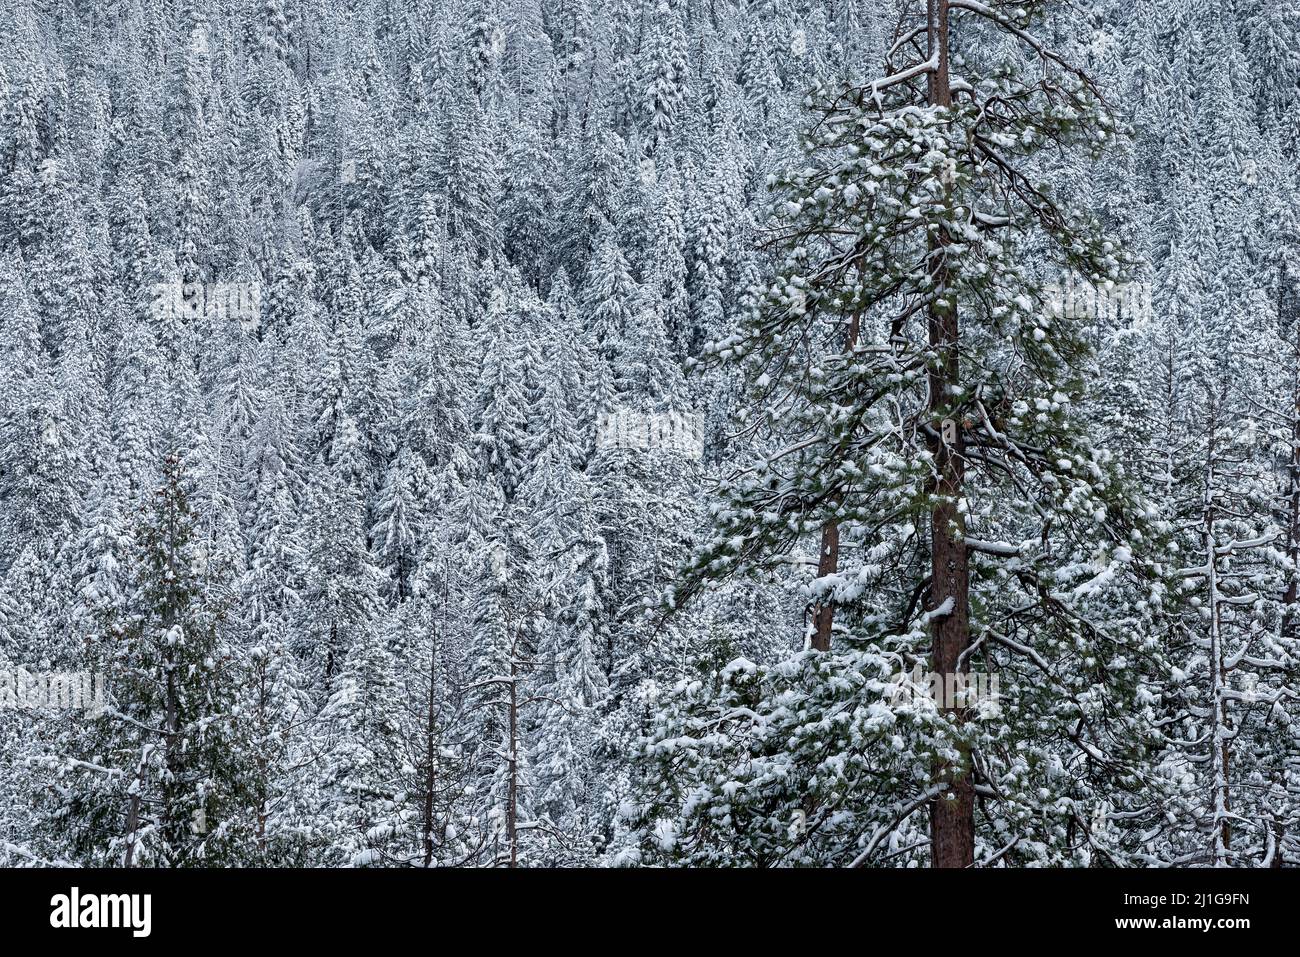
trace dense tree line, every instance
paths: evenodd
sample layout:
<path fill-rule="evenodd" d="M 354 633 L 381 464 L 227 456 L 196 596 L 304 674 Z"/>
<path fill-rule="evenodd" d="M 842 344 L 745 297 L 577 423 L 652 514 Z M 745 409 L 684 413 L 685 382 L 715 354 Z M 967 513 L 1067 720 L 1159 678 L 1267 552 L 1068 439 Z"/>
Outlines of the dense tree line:
<path fill-rule="evenodd" d="M 919 0 L 4 0 L 0 46 L 0 671 L 94 671 L 111 691 L 105 709 L 0 708 L 0 863 L 128 866 L 1121 865 L 1300 864 L 1300 723 L 1292 722 L 1300 663 L 1300 6 L 1294 0 L 1029 2 Z M 938 703 L 908 684 L 919 669 L 952 688 L 976 674 L 997 676 L 997 698 Z"/>

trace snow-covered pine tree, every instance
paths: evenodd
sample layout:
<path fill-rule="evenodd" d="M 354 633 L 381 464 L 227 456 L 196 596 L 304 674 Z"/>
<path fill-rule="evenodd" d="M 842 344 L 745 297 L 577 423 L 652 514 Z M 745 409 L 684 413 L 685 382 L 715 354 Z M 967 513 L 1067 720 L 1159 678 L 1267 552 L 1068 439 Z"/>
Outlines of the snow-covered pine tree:
<path fill-rule="evenodd" d="M 71 859 L 85 864 L 170 867 L 236 864 L 247 859 L 252 831 L 249 812 L 252 774 L 246 730 L 237 713 L 237 662 L 227 638 L 228 585 L 211 577 L 206 554 L 196 540 L 196 520 L 190 506 L 191 492 L 178 454 L 170 454 L 163 465 L 163 483 L 142 508 L 127 569 L 127 592 L 121 608 L 102 611 L 112 617 L 92 634 L 87 656 L 108 687 L 107 706 L 67 730 L 42 763 L 50 777 L 42 798 L 46 811 L 44 827 L 55 845 Z"/>
<path fill-rule="evenodd" d="M 738 659 L 711 688 L 689 681 L 662 714 L 644 753 L 652 800 L 641 810 L 646 853 L 671 859 L 862 864 L 926 854 L 933 867 L 963 867 L 998 859 L 1069 861 L 1095 803 L 1139 782 L 1149 681 L 1160 669 L 1149 621 L 1161 606 L 1162 586 L 1149 564 L 1157 530 L 1107 452 L 1092 445 L 1078 411 L 1092 370 L 1084 328 L 1052 306 L 1049 263 L 1107 287 L 1122 278 L 1120 254 L 1080 215 L 1055 199 L 1041 162 L 1044 149 L 1097 149 L 1113 128 L 1094 82 L 1051 50 L 1034 32 L 1043 4 L 1005 9 L 967 0 L 910 5 L 880 79 L 843 90 L 817 106 L 801 164 L 781 181 L 770 241 L 783 255 L 773 276 L 756 289 L 740 330 L 708 346 L 714 357 L 740 362 L 752 392 L 742 423 L 766 439 L 754 461 L 724 484 L 713 511 L 717 532 L 693 560 L 679 602 L 704 581 L 801 563 L 810 568 L 807 652 L 766 668 Z M 976 666 L 1002 679 L 996 706 L 956 694 Z M 900 705 L 890 683 L 916 665 L 932 673 L 938 705 L 916 689 Z M 998 33 L 1018 52 L 1005 58 L 988 54 Z"/>

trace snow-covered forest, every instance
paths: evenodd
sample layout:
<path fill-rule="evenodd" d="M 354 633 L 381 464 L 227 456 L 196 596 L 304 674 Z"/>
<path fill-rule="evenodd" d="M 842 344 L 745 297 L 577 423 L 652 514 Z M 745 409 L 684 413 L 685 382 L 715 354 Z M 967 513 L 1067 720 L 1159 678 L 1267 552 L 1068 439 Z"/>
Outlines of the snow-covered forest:
<path fill-rule="evenodd" d="M 1286 866 L 1300 858 L 1300 0 L 157 0 L 0 0 L 0 866 Z"/>

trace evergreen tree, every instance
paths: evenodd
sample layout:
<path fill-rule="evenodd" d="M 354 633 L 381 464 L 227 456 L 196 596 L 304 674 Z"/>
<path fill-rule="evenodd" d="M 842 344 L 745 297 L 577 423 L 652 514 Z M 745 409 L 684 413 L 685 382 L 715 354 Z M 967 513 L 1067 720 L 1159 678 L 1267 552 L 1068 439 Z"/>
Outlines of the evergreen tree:
<path fill-rule="evenodd" d="M 1138 780 L 1151 716 L 1131 706 L 1161 671 L 1149 620 L 1161 605 L 1159 580 L 1148 563 L 1157 533 L 1108 453 L 1093 446 L 1077 409 L 1090 369 L 1086 332 L 1058 313 L 1017 251 L 1032 249 L 1100 284 L 1122 278 L 1115 250 L 1023 167 L 1041 148 L 1106 141 L 1111 126 L 1094 84 L 1030 33 L 1033 5 L 1014 18 L 975 4 L 930 4 L 927 50 L 889 62 L 883 78 L 843 91 L 824 106 L 802 165 L 783 181 L 774 224 L 786 250 L 776 275 L 755 290 L 741 330 L 709 345 L 719 359 L 738 359 L 752 389 L 743 420 L 771 437 L 748 469 L 722 487 L 714 538 L 691 562 L 695 583 L 753 569 L 775 569 L 797 555 L 817 569 L 809 584 L 808 650 L 783 664 L 763 667 L 739 659 L 720 676 L 718 687 L 685 687 L 651 742 L 651 780 L 658 786 L 649 821 L 667 815 L 671 833 L 647 836 L 647 848 L 700 860 L 867 862 L 883 848 L 871 833 L 896 832 L 927 805 L 933 866 L 972 866 L 978 843 L 996 853 L 1007 813 L 1022 827 L 1049 807 L 1068 822 L 1094 801 L 1097 775 L 1115 775 L 1109 788 Z M 950 28 L 958 37 L 988 26 L 1005 31 L 1029 52 L 1030 65 L 965 58 L 960 79 L 950 72 Z M 890 706 L 889 677 L 925 661 L 939 690 L 938 707 Z M 1007 675 L 997 714 L 955 692 L 976 662 Z M 1068 760 L 1057 741 L 1078 741 L 1086 772 L 1050 787 L 1037 770 Z M 1049 815 L 1030 852 L 1051 861 L 1071 853 Z M 979 843 L 975 796 L 980 788 L 1007 803 L 988 813 Z M 802 716 L 843 709 L 848 721 L 827 730 Z M 775 717 L 779 732 L 749 744 L 755 725 Z M 790 838 L 790 813 L 800 809 L 809 829 Z M 1127 716 L 1123 734 L 1093 715 Z M 725 732 L 700 738 L 698 729 L 721 719 Z M 718 786 L 738 774 L 755 786 Z"/>
<path fill-rule="evenodd" d="M 178 454 L 166 459 L 162 482 L 136 524 L 124 603 L 93 636 L 87 655 L 109 686 L 109 704 L 83 728 L 73 728 L 44 764 L 53 781 L 44 796 L 48 811 L 45 825 L 82 863 L 134 866 L 208 866 L 239 863 L 248 852 L 250 775 L 246 732 L 236 710 L 237 664 L 226 635 L 226 585 L 212 578 L 206 555 L 196 539 L 196 518 L 190 506 L 191 494 Z"/>

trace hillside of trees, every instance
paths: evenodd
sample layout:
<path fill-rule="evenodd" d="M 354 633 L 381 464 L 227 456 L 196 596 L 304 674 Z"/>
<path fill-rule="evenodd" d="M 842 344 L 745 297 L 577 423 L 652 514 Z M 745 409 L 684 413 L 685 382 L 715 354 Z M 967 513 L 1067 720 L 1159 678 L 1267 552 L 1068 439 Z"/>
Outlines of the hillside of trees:
<path fill-rule="evenodd" d="M 1291 866 L 1300 855 L 1300 0 L 334 0 L 0 0 L 0 554 L 0 866 L 636 867 Z M 106 694 L 86 707 L 23 706 L 36 674 L 93 674 Z M 997 694 L 940 698 L 978 676 L 993 679 Z"/>

